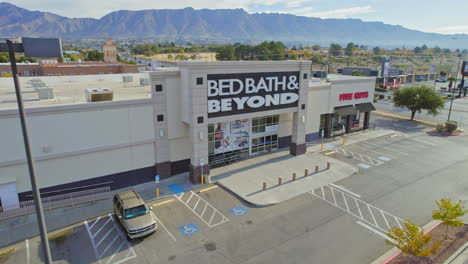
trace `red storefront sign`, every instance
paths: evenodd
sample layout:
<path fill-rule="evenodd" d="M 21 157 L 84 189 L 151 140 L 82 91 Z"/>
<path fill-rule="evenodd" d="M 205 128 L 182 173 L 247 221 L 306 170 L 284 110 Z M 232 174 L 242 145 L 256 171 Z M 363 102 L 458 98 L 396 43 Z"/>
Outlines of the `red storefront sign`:
<path fill-rule="evenodd" d="M 346 101 L 356 99 L 361 99 L 368 98 L 369 96 L 369 92 L 365 91 L 367 92 L 346 93 L 340 94 L 339 97 L 339 101 Z"/>

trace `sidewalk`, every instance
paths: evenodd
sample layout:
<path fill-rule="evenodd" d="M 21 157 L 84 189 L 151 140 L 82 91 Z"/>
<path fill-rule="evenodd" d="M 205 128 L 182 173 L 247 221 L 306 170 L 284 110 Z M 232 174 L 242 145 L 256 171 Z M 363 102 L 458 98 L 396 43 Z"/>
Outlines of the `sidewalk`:
<path fill-rule="evenodd" d="M 263 155 L 223 167 L 211 170 L 211 180 L 217 182 L 231 191 L 249 203 L 259 206 L 265 206 L 279 203 L 334 182 L 341 180 L 357 173 L 358 168 L 343 162 L 329 158 L 321 153 L 320 148 L 320 141 L 316 141 L 309 146 L 306 154 L 295 157 L 289 154 L 289 150 L 281 150 L 268 155 Z M 395 132 L 391 130 L 376 130 L 374 131 L 363 131 L 348 137 L 348 144 L 350 144 Z M 337 147 L 343 143 L 341 137 L 334 140 L 325 142 L 327 146 Z M 332 163 L 330 169 L 326 169 L 328 161 Z M 292 173 L 296 173 L 296 181 L 292 180 Z M 315 173 L 315 166 L 319 166 L 319 172 Z M 282 185 L 278 184 L 279 177 L 281 177 Z M 308 171 L 308 176 L 304 177 L 306 168 Z M 266 190 L 263 190 L 263 183 L 266 183 Z"/>

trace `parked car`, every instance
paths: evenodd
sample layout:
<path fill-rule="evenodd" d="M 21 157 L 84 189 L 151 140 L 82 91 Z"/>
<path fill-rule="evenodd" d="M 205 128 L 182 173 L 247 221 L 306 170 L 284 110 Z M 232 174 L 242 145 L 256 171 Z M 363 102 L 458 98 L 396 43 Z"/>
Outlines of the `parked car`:
<path fill-rule="evenodd" d="M 154 233 L 157 228 L 157 223 L 156 218 L 151 211 L 152 207 L 148 207 L 140 195 L 133 190 L 117 193 L 113 199 L 113 207 L 115 215 L 125 230 L 126 231 L 128 240 L 132 240 L 136 238 L 140 238 L 148 236 Z"/>
<path fill-rule="evenodd" d="M 444 83 L 447 82 L 447 79 L 443 78 L 438 78 L 440 79 L 436 79 L 435 82 L 440 82 Z"/>

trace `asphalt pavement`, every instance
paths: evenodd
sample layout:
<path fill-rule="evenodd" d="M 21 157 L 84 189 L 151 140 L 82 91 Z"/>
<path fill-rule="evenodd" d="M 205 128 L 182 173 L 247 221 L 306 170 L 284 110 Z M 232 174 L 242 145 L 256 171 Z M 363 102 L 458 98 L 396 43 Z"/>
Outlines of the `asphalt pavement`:
<path fill-rule="evenodd" d="M 196 191 L 169 196 L 162 200 L 152 202 L 154 214 L 158 217 L 159 229 L 155 234 L 145 239 L 129 242 L 123 238 L 123 232 L 114 217 L 106 214 L 80 223 L 74 227 L 74 232 L 51 241 L 53 258 L 56 263 L 226 263 L 304 263 L 357 264 L 370 263 L 391 248 L 385 242 L 379 228 L 385 229 L 385 221 L 378 220 L 373 224 L 370 216 L 379 217 L 378 213 L 385 210 L 387 218 L 409 219 L 422 226 L 429 222 L 436 201 L 444 196 L 462 200 L 468 206 L 468 177 L 464 174 L 468 167 L 468 136 L 446 137 L 429 137 L 425 132 L 431 128 L 419 123 L 373 116 L 371 123 L 397 131 L 383 136 L 340 146 L 338 151 L 326 151 L 327 157 L 338 160 L 358 168 L 358 173 L 334 183 L 334 193 L 347 198 L 333 205 L 333 197 L 323 191 L 325 199 L 319 198 L 322 192 L 320 188 L 272 206 L 257 207 L 247 203 L 232 193 L 220 187 L 210 185 Z M 37 237 L 11 245 L 17 251 L 0 256 L 0 263 L 40 263 L 41 259 Z M 364 213 L 364 208 L 370 208 L 375 213 Z M 356 211 L 357 207 L 361 209 L 362 217 Z M 349 201 L 357 202 L 354 207 Z"/>

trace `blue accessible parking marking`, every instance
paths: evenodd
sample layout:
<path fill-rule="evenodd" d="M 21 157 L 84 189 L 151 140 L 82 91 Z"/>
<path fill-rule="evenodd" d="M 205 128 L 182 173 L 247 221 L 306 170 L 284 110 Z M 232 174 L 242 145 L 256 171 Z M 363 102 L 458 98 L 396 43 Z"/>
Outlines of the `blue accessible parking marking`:
<path fill-rule="evenodd" d="M 195 223 L 191 223 L 193 224 L 188 224 L 178 228 L 181 233 L 186 237 L 198 232 L 202 231 L 201 230 Z"/>
<path fill-rule="evenodd" d="M 324 144 L 327 148 L 332 149 L 336 149 L 337 147 L 329 143 L 325 143 L 327 144 Z"/>
<path fill-rule="evenodd" d="M 171 191 L 174 194 L 183 193 L 185 192 L 183 188 L 178 184 L 170 184 L 172 185 L 168 185 L 168 187 Z"/>
<path fill-rule="evenodd" d="M 247 209 L 242 206 L 239 206 L 235 207 L 228 210 L 235 216 L 241 216 L 247 214 L 249 211 Z"/>

